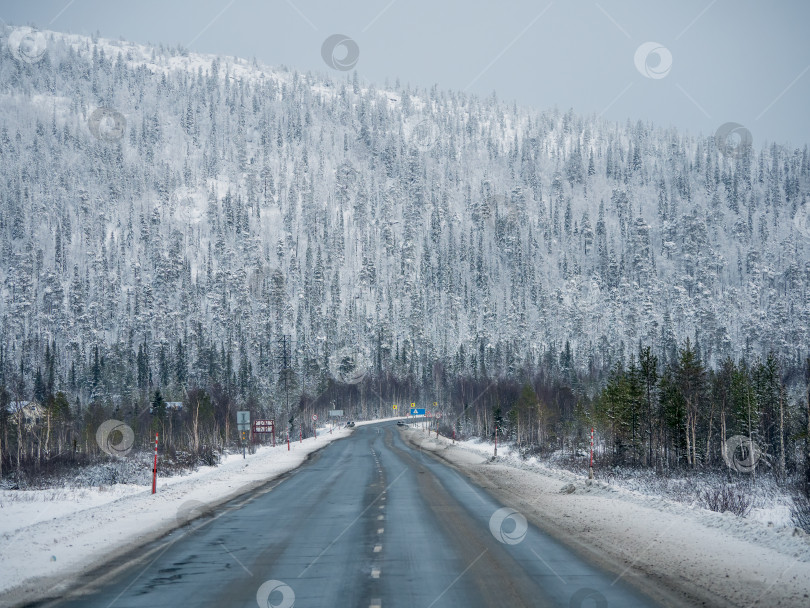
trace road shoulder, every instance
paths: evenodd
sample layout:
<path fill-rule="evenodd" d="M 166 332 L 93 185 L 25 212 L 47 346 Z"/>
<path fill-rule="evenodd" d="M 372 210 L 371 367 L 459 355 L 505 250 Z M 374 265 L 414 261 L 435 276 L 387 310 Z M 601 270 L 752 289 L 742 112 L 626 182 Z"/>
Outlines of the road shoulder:
<path fill-rule="evenodd" d="M 131 564 L 138 551 L 203 513 L 259 488 L 294 470 L 331 442 L 351 434 L 350 429 L 341 429 L 333 434 L 305 440 L 288 451 L 285 446 L 259 448 L 259 452 L 246 458 L 232 458 L 218 467 L 211 467 L 189 476 L 159 480 L 157 495 L 147 488 L 102 505 L 88 507 L 80 502 L 72 512 L 17 528 L 2 535 L 4 550 L 0 555 L 0 606 L 18 606 L 46 598 L 54 598 L 74 587 L 86 573 L 110 575 L 118 568 Z"/>
<path fill-rule="evenodd" d="M 682 505 L 665 505 L 663 509 L 633 502 L 602 483 L 587 484 L 585 479 L 577 480 L 571 493 L 560 492 L 566 483 L 554 477 L 488 460 L 480 454 L 451 443 L 444 438 L 427 437 L 423 431 L 407 429 L 402 431 L 403 438 L 416 448 L 431 453 L 464 474 L 504 504 L 518 510 L 540 529 L 564 543 L 588 560 L 622 577 L 648 595 L 667 606 L 740 606 L 757 605 L 806 606 L 810 601 L 810 543 L 806 538 L 791 538 L 788 532 L 782 533 L 780 550 L 736 537 L 721 527 L 709 527 L 696 520 L 695 514 L 728 522 L 734 516 L 690 510 Z M 776 534 L 773 530 L 764 529 L 764 534 Z"/>

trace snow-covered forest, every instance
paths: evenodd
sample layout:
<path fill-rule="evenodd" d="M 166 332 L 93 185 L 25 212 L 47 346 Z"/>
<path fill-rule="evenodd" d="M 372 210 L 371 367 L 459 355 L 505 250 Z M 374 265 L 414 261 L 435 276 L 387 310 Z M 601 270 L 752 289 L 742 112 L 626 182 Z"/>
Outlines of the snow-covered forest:
<path fill-rule="evenodd" d="M 356 73 L 310 74 L 240 59 L 49 32 L 46 53 L 36 62 L 19 61 L 3 42 L 0 58 L 0 376 L 2 469 L 67 449 L 90 450 L 95 426 L 112 415 L 130 422 L 144 444 L 149 427 L 179 417 L 167 439 L 197 445 L 197 419 L 221 442 L 234 434 L 235 411 L 245 409 L 286 419 L 288 398 L 295 421 L 337 406 L 351 415 L 389 414 L 392 403 L 433 405 L 469 433 L 490 434 L 493 421 L 516 442 L 560 447 L 596 422 L 624 461 L 696 465 L 720 460 L 719 445 L 745 421 L 781 469 L 802 467 L 807 434 L 804 369 L 810 328 L 810 154 L 807 146 L 757 142 L 753 148 L 719 145 L 714 137 L 639 122 L 619 124 L 569 111 L 533 109 L 453 91 L 360 81 Z M 46 418 L 23 434 L 14 422 L 15 405 L 31 399 L 45 406 Z M 185 402 L 183 412 L 166 412 L 163 400 Z"/>

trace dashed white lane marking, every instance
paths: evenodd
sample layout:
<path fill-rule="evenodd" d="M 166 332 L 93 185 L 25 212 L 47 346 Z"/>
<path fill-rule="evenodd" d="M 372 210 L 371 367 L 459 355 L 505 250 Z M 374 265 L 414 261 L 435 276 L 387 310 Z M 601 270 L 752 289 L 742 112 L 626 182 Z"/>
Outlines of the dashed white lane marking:
<path fill-rule="evenodd" d="M 380 515 L 376 518 L 379 520 L 383 520 L 384 518 L 384 516 L 382 515 Z"/>
<path fill-rule="evenodd" d="M 373 599 L 372 598 L 369 608 L 381 608 L 381 600 L 377 598 Z"/>
<path fill-rule="evenodd" d="M 377 530 L 377 534 L 383 534 L 384 530 L 384 528 L 380 528 Z"/>
<path fill-rule="evenodd" d="M 381 573 L 380 568 L 374 566 L 371 570 L 371 577 L 375 579 L 379 579 Z"/>
<path fill-rule="evenodd" d="M 375 544 L 373 551 L 374 553 L 378 553 L 382 550 L 382 546 L 381 544 L 377 544 L 376 546 Z"/>
<path fill-rule="evenodd" d="M 385 507 L 385 505 L 379 505 L 378 509 L 379 508 L 380 509 L 384 509 Z"/>

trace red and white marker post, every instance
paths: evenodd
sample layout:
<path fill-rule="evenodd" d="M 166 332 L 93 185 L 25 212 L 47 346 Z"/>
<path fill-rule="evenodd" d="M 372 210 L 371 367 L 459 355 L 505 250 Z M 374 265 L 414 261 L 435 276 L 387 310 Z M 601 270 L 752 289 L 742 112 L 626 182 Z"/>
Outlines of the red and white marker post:
<path fill-rule="evenodd" d="M 313 426 L 314 438 L 317 439 L 317 418 L 318 420 L 317 414 L 313 414 L 312 416 Z"/>
<path fill-rule="evenodd" d="M 589 475 L 589 479 L 594 479 L 593 468 L 593 453 L 594 431 L 593 426 L 591 430 L 590 445 L 590 454 Z"/>
<path fill-rule="evenodd" d="M 287 435 L 287 441 L 288 451 L 290 451 L 290 434 L 288 430 Z"/>
<path fill-rule="evenodd" d="M 153 475 L 152 494 L 156 494 L 156 482 L 157 468 L 158 446 L 158 434 L 156 431 L 155 438 L 155 447 L 154 458 Z"/>

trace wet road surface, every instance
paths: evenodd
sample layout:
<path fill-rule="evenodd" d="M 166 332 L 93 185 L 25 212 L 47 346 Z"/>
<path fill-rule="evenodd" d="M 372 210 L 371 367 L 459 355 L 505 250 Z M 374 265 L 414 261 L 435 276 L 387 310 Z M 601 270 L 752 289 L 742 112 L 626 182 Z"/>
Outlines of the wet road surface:
<path fill-rule="evenodd" d="M 334 607 L 471 608 L 491 606 L 542 606 L 616 608 L 648 607 L 657 605 L 612 574 L 589 564 L 559 542 L 526 523 L 522 516 L 499 502 L 454 469 L 404 442 L 394 422 L 357 427 L 351 437 L 333 442 L 292 473 L 197 518 L 162 539 L 133 553 L 111 573 L 89 573 L 67 597 L 35 604 L 65 608 L 137 608 L 226 607 L 251 608 Z M 188 505 L 192 516 L 199 512 L 198 505 Z"/>

